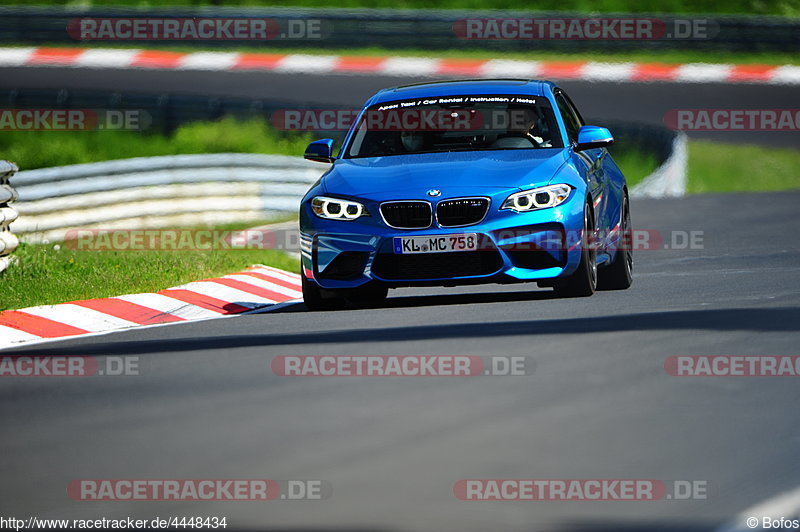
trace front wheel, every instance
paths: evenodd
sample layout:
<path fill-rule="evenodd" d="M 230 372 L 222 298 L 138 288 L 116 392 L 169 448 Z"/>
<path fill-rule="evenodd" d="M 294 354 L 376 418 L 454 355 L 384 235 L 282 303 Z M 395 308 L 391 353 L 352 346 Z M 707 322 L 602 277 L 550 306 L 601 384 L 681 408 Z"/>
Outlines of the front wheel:
<path fill-rule="evenodd" d="M 600 269 L 599 274 L 598 290 L 623 290 L 629 288 L 632 283 L 633 258 L 631 249 L 632 245 L 632 233 L 629 202 L 626 194 L 623 201 L 618 249 L 614 261 L 610 264 Z"/>
<path fill-rule="evenodd" d="M 307 308 L 312 311 L 335 310 L 343 308 L 345 304 L 345 299 L 339 295 L 332 291 L 322 289 L 314 282 L 307 279 L 304 272 L 301 267 L 301 281 L 303 297 L 304 302 Z"/>
<path fill-rule="evenodd" d="M 596 257 L 597 253 L 594 241 L 594 219 L 590 204 L 588 202 L 584 209 L 584 220 L 582 236 L 582 252 L 579 266 L 576 271 L 566 278 L 556 280 L 554 284 L 554 291 L 558 297 L 587 297 L 593 295 L 597 288 L 597 264 Z"/>

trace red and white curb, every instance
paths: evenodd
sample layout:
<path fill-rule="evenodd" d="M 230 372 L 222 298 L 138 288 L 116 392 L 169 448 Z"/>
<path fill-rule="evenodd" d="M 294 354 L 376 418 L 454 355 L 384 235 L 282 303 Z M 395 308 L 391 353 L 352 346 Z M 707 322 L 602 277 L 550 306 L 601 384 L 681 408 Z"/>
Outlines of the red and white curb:
<path fill-rule="evenodd" d="M 511 77 L 568 80 L 629 82 L 663 81 L 693 83 L 731 83 L 800 84 L 800 66 L 790 65 L 728 64 L 695 63 L 681 64 L 647 63 L 612 63 L 585 61 L 543 61 L 444 59 L 417 57 L 398 57 L 212 52 L 183 53 L 159 50 L 54 48 L 37 47 L 17 48 L 0 48 L 0 67 L 47 66 L 104 69 L 156 69 L 210 71 L 262 71 L 316 74 L 366 74 L 396 76 L 507 78 Z"/>
<path fill-rule="evenodd" d="M 218 278 L 205 279 L 152 293 L 131 294 L 108 298 L 83 300 L 60 304 L 39 306 L 0 312 L 0 349 L 61 338 L 104 333 L 129 328 L 219 318 L 261 309 L 272 308 L 279 304 L 299 300 L 302 296 L 300 275 L 267 266 L 257 265 L 245 270 Z"/>

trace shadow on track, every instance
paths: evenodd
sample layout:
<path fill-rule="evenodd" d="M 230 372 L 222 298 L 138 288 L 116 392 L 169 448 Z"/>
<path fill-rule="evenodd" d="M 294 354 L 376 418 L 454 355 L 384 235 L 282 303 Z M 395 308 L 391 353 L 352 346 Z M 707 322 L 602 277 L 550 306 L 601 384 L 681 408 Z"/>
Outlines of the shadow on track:
<path fill-rule="evenodd" d="M 555 299 L 561 299 L 551 290 L 538 290 L 534 291 L 483 292 L 456 294 L 427 295 L 409 296 L 390 296 L 379 309 L 434 306 L 468 305 L 473 304 L 536 301 Z M 305 305 L 301 303 L 297 303 L 273 311 L 268 308 L 262 313 L 284 313 L 307 312 Z M 260 312 L 252 312 L 256 315 Z"/>
<path fill-rule="evenodd" d="M 213 349 L 226 350 L 239 347 L 329 344 L 346 344 L 381 341 L 386 342 L 405 342 L 411 340 L 432 340 L 453 338 L 529 336 L 544 335 L 570 335 L 605 332 L 680 330 L 750 331 L 759 332 L 796 332 L 800 316 L 800 307 L 778 307 L 774 308 L 743 308 L 676 311 L 562 319 L 506 321 L 493 323 L 478 322 L 450 324 L 401 326 L 275 334 L 222 335 L 138 341 L 107 341 L 71 346 L 49 345 L 4 352 L 9 355 L 16 353 L 34 354 L 36 350 L 45 352 L 49 355 L 109 355 L 162 353 Z M 259 319 L 258 315 L 248 319 Z"/>

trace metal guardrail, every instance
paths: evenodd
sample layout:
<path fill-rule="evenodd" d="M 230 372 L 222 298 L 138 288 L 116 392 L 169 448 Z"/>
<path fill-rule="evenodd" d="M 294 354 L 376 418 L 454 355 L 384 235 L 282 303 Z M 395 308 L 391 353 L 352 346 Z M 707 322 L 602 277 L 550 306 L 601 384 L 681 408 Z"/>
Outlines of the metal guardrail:
<path fill-rule="evenodd" d="M 0 272 L 4 271 L 8 266 L 10 262 L 10 255 L 18 247 L 18 239 L 10 230 L 9 225 L 17 219 L 17 212 L 11 207 L 11 203 L 17 199 L 17 191 L 10 185 L 10 179 L 18 170 L 16 165 L 7 161 L 0 161 Z"/>
<path fill-rule="evenodd" d="M 800 45 L 800 19 L 718 15 L 668 16 L 641 14 L 603 14 L 602 18 L 649 18 L 663 21 L 668 27 L 677 21 L 701 21 L 711 29 L 708 38 L 682 39 L 636 39 L 604 40 L 590 39 L 508 40 L 471 40 L 458 38 L 453 28 L 458 21 L 473 18 L 580 18 L 586 16 L 574 13 L 447 10 L 340 9 L 223 7 L 215 6 L 200 8 L 150 8 L 143 10 L 128 8 L 98 8 L 83 9 L 76 7 L 9 7 L 0 9 L 0 43 L 78 43 L 67 32 L 68 22 L 77 17 L 97 18 L 116 17 L 246 17 L 271 18 L 285 26 L 289 20 L 317 20 L 323 30 L 321 39 L 273 39 L 262 41 L 210 40 L 203 43 L 203 47 L 226 47 L 245 44 L 272 47 L 306 47 L 310 46 L 349 47 L 377 46 L 388 48 L 444 49 L 449 48 L 479 48 L 504 51 L 556 50 L 560 51 L 661 50 L 673 49 L 759 51 L 796 51 Z M 170 41 L 147 41 L 164 44 Z"/>
<path fill-rule="evenodd" d="M 17 206 L 21 217 L 13 226 L 29 242 L 46 242 L 62 240 L 69 229 L 132 229 L 200 225 L 262 220 L 280 213 L 296 211 L 300 198 L 325 170 L 324 166 L 289 156 L 248 154 L 214 154 L 167 156 L 129 159 L 49 168 L 19 172 L 15 181 L 20 200 Z"/>

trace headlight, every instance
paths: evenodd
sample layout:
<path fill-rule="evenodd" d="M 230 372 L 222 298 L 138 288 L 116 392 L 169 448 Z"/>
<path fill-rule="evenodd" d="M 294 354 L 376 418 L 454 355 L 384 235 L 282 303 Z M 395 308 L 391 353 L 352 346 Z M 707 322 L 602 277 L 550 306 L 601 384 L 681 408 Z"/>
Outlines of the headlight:
<path fill-rule="evenodd" d="M 322 218 L 350 221 L 354 220 L 362 216 L 369 216 L 368 212 L 362 204 L 354 201 L 340 199 L 321 196 L 317 196 L 312 199 L 311 204 L 313 212 L 318 216 Z"/>
<path fill-rule="evenodd" d="M 523 212 L 554 207 L 564 202 L 569 196 L 572 189 L 569 185 L 563 184 L 556 184 L 529 190 L 513 194 L 506 199 L 501 208 L 513 210 L 517 212 Z"/>

